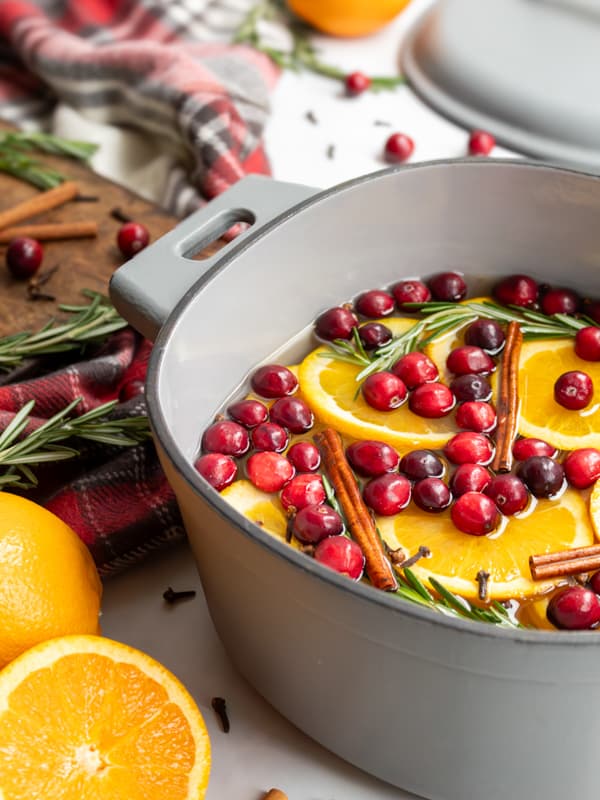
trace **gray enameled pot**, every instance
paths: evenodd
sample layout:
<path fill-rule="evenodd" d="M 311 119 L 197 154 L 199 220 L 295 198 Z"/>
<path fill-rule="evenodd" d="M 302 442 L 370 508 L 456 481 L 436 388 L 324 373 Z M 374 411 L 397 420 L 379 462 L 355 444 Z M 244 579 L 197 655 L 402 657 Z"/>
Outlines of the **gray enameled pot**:
<path fill-rule="evenodd" d="M 245 179 L 116 271 L 110 290 L 117 308 L 143 333 L 156 339 L 147 382 L 148 407 L 161 461 L 178 499 L 214 624 L 235 666 L 275 708 L 315 739 L 345 759 L 395 785 L 436 800 L 504 800 L 508 797 L 589 800 L 597 795 L 596 751 L 600 730 L 600 635 L 593 632 L 572 633 L 510 630 L 449 618 L 341 577 L 285 545 L 239 515 L 192 468 L 201 434 L 228 397 L 242 390 L 249 372 L 310 324 L 321 310 L 356 296 L 359 291 L 452 268 L 489 280 L 522 271 L 554 284 L 578 287 L 586 294 L 600 296 L 600 178 L 526 162 L 465 161 L 428 163 L 383 171 L 324 192 L 253 177 Z M 251 229 L 206 262 L 188 258 L 207 241 L 239 219 L 255 222 Z"/>

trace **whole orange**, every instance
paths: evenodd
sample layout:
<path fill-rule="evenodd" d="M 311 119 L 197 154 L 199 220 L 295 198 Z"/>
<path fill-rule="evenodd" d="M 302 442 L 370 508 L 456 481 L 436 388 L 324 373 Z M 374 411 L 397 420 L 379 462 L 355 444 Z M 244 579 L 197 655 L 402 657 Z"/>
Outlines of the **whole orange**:
<path fill-rule="evenodd" d="M 341 37 L 353 37 L 367 35 L 376 31 L 388 24 L 411 0 L 288 0 L 288 5 L 293 12 L 317 29 L 328 34 Z"/>

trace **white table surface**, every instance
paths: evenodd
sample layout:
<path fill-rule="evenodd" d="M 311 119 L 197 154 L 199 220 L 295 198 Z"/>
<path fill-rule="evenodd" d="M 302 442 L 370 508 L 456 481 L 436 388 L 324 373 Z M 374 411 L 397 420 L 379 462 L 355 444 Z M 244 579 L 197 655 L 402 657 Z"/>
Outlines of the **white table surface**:
<path fill-rule="evenodd" d="M 212 626 L 191 555 L 186 544 L 160 554 L 106 583 L 102 619 L 103 634 L 151 653 L 180 678 L 197 701 L 208 725 L 213 751 L 213 764 L 207 800 L 258 800 L 266 790 L 274 786 L 283 789 L 291 800 L 405 800 L 413 796 L 372 778 L 324 750 L 276 713 L 233 669 Z M 411 162 L 466 155 L 468 132 L 438 116 L 404 86 L 392 91 L 347 98 L 338 83 L 308 73 L 284 74 L 273 96 L 271 119 L 264 138 L 275 178 L 323 188 L 386 167 L 381 155 L 388 134 L 398 131 L 411 135 L 416 145 Z M 342 40 L 314 37 L 323 59 L 349 70 L 381 75 L 397 73 L 402 36 L 418 14 L 430 5 L 430 0 L 416 0 L 385 30 L 364 39 Z M 226 698 L 231 725 L 230 733 L 224 734 L 209 703 L 214 695 Z M 177 590 L 195 588 L 197 597 L 169 607 L 161 597 L 168 585 Z M 326 157 L 328 145 L 335 144 L 335 158 Z M 310 109 L 319 122 L 312 124 L 305 116 Z M 375 125 L 375 120 L 390 121 L 390 127 Z M 509 154 L 497 147 L 494 156 Z"/>

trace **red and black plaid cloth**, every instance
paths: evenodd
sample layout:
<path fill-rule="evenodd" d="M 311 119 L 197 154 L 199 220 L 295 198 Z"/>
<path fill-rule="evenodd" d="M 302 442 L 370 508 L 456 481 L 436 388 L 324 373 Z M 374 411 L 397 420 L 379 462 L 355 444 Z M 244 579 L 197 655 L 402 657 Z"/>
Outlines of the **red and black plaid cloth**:
<path fill-rule="evenodd" d="M 42 0 L 34 4 L 17 0 L 0 0 L 0 116 L 17 124 L 43 128 L 57 102 L 68 104 L 96 121 L 132 127 L 158 139 L 193 166 L 176 169 L 165 187 L 164 205 L 181 217 L 222 191 L 248 172 L 269 172 L 260 138 L 268 111 L 268 95 L 277 78 L 277 71 L 267 58 L 249 48 L 226 43 L 247 8 L 246 0 Z M 81 458 L 38 467 L 39 489 L 29 494 L 70 524 L 89 547 L 103 576 L 142 558 L 147 552 L 184 535 L 172 492 L 160 468 L 151 442 L 130 449 L 83 444 Z M 45 420 L 80 395 L 79 414 L 111 399 L 120 399 L 116 414 L 144 414 L 144 395 L 135 393 L 144 379 L 150 346 L 130 329 L 115 334 L 100 350 L 79 360 L 41 358 L 0 379 L 0 430 L 29 399 L 36 400 L 34 414 Z"/>

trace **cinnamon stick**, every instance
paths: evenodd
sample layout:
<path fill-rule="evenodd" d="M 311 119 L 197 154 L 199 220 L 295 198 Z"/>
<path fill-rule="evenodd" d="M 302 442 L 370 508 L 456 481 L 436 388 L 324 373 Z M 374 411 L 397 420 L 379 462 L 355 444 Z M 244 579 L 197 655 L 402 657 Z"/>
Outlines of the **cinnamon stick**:
<path fill-rule="evenodd" d="M 509 472 L 512 466 L 512 448 L 517 430 L 519 403 L 518 391 L 519 361 L 522 342 L 522 333 L 519 323 L 511 320 L 508 327 L 505 346 L 501 365 L 499 393 L 496 406 L 497 414 L 496 448 L 491 467 L 495 472 Z"/>
<path fill-rule="evenodd" d="M 67 181 L 54 188 L 37 194 L 30 198 L 10 208 L 0 212 L 0 230 L 26 219 L 64 204 L 75 197 L 78 193 L 78 186 L 73 181 Z"/>
<path fill-rule="evenodd" d="M 28 237 L 42 241 L 91 237 L 97 236 L 98 230 L 97 221 L 90 221 L 61 222 L 42 224 L 34 224 L 8 227 L 0 231 L 0 243 L 6 243 L 17 237 Z"/>
<path fill-rule="evenodd" d="M 529 563 L 532 579 L 539 580 L 574 575 L 595 570 L 600 568 L 600 545 L 592 545 L 568 550 L 530 556 Z"/>
<path fill-rule="evenodd" d="M 361 495 L 360 489 L 345 455 L 339 434 L 333 428 L 327 428 L 313 438 L 321 450 L 323 465 L 334 488 L 336 496 L 344 514 L 351 534 L 360 547 L 365 557 L 365 568 L 371 583 L 377 588 L 393 592 L 398 588 L 396 579 L 371 515 Z"/>

